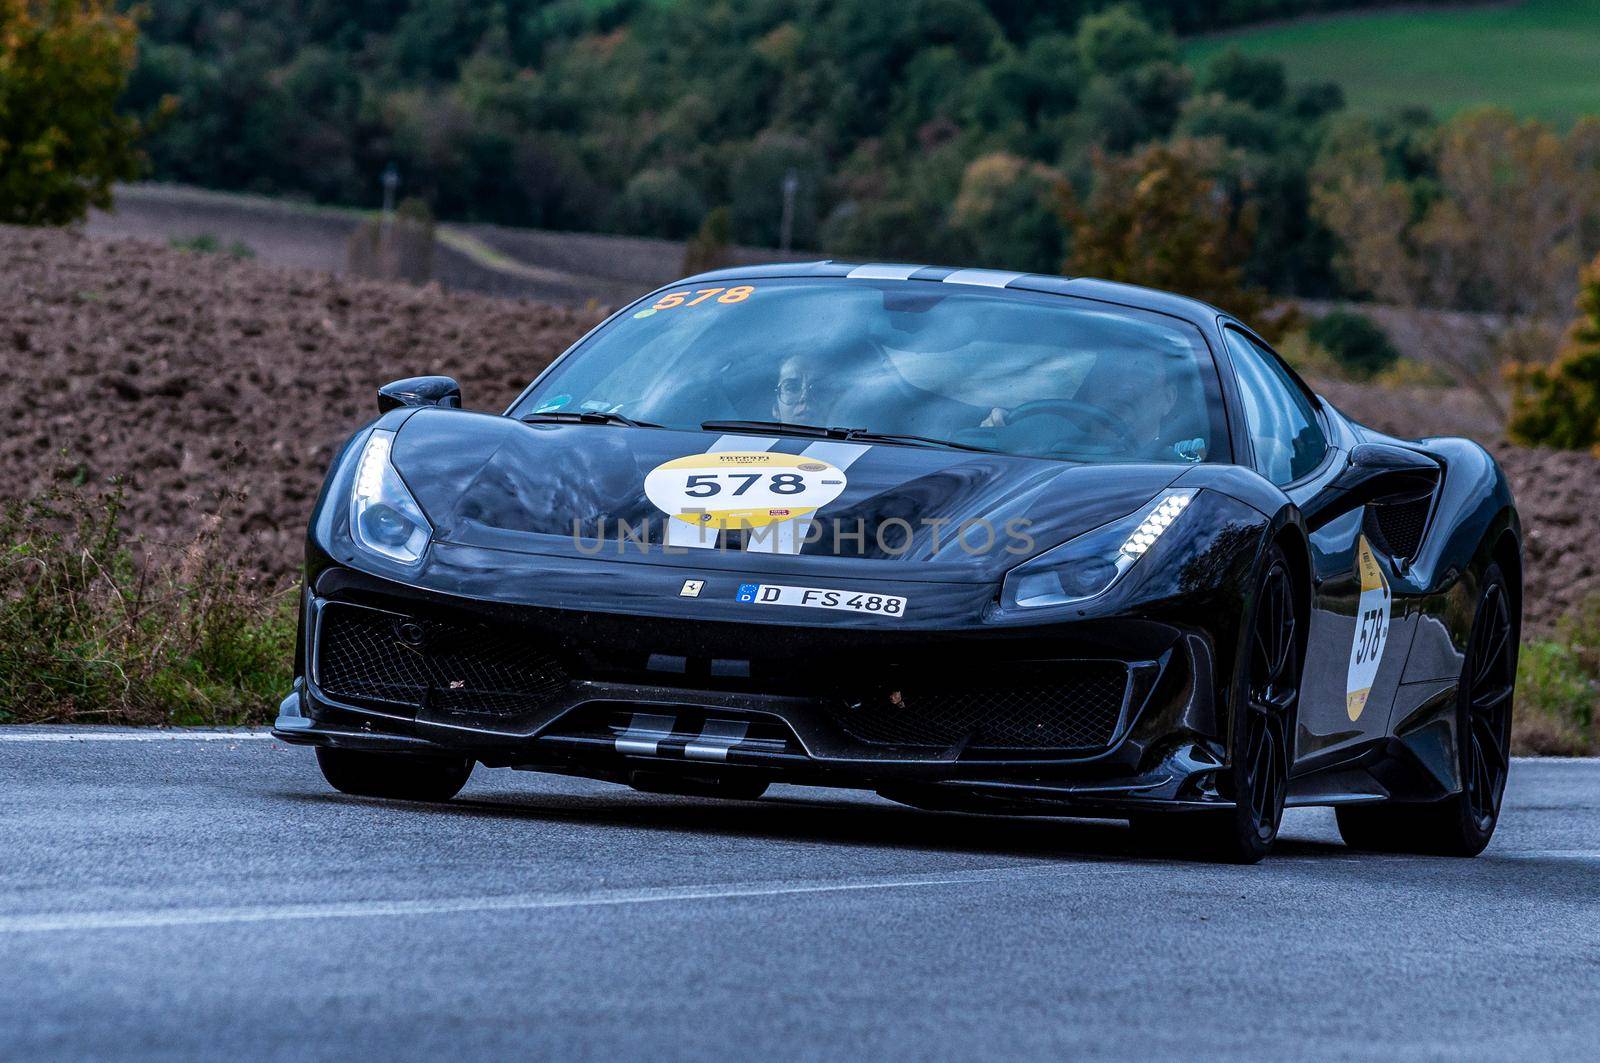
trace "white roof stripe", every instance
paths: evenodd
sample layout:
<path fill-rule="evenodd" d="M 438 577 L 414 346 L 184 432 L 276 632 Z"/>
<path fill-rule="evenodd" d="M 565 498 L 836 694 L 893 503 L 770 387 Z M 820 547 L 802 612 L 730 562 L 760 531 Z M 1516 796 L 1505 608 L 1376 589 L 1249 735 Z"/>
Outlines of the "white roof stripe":
<path fill-rule="evenodd" d="M 819 440 L 809 444 L 801 453 L 801 457 L 808 457 L 827 462 L 841 469 L 846 469 L 855 461 L 871 449 L 869 445 L 857 443 L 829 440 Z"/>
<path fill-rule="evenodd" d="M 765 452 L 778 444 L 780 440 L 776 437 L 769 437 L 735 434 L 723 434 L 707 448 L 706 453 L 731 452 Z"/>
<path fill-rule="evenodd" d="M 853 268 L 846 276 L 851 279 L 890 280 L 907 280 L 924 267 L 915 265 L 868 264 Z"/>
<path fill-rule="evenodd" d="M 943 278 L 943 283 L 954 283 L 1003 288 L 1013 281 L 1025 277 L 1026 273 L 983 269 L 960 269 Z"/>

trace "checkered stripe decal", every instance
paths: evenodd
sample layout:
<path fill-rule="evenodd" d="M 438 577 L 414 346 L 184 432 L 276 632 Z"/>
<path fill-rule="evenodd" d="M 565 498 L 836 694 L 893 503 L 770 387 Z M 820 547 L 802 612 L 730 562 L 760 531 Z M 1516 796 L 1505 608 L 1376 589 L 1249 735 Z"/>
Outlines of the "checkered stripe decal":
<path fill-rule="evenodd" d="M 682 725 L 676 715 L 655 713 L 632 713 L 614 737 L 614 748 L 618 754 L 674 758 L 703 761 L 727 761 L 731 756 L 743 752 L 765 753 L 784 752 L 786 745 L 781 738 L 751 737 L 749 721 L 708 718 Z"/>

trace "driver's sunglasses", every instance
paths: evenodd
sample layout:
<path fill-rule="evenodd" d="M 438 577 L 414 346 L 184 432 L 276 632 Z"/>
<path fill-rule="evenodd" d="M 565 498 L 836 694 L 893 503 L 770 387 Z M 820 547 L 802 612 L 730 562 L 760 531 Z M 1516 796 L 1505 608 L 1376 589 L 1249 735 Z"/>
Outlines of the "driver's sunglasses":
<path fill-rule="evenodd" d="M 780 381 L 774 390 L 780 399 L 786 402 L 792 402 L 808 395 L 813 389 L 810 382 L 800 379 L 786 379 Z"/>

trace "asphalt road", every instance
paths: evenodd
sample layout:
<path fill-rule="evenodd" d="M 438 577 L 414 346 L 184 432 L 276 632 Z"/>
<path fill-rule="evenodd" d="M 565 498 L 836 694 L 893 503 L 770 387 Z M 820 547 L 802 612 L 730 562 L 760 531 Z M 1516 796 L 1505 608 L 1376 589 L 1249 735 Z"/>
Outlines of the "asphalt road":
<path fill-rule="evenodd" d="M 1139 857 L 1121 824 L 936 815 L 893 806 L 868 795 L 778 788 L 760 803 L 728 804 L 645 795 L 602 784 L 480 768 L 460 799 L 446 806 L 409 806 L 342 797 L 325 788 L 309 753 L 260 737 L 140 741 L 125 733 L 80 740 L 0 728 L 0 1059 L 118 1059 L 851 1058 L 1594 1058 L 1600 1035 L 1600 762 L 1517 762 L 1498 838 L 1478 860 L 1377 857 L 1345 851 L 1322 811 L 1292 812 L 1277 854 L 1258 868 L 1220 867 Z"/>

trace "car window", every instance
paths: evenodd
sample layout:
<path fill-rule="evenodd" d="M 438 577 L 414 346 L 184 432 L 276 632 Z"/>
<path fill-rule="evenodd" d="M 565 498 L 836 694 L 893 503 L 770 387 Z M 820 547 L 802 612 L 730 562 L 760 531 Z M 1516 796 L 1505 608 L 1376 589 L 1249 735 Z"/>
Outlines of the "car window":
<path fill-rule="evenodd" d="M 1215 363 L 1198 328 L 1168 316 L 1070 297 L 917 281 L 785 278 L 683 288 L 625 312 L 551 370 L 512 412 L 519 417 L 542 411 L 607 411 L 674 428 L 692 428 L 713 420 L 771 420 L 930 437 L 1010 453 L 1089 462 L 1143 461 L 1181 463 L 1231 460 Z"/>
<path fill-rule="evenodd" d="M 1241 333 L 1229 328 L 1225 332 L 1255 453 L 1257 470 L 1279 486 L 1298 480 L 1315 470 L 1326 454 L 1327 442 L 1308 399 L 1272 353 Z"/>

